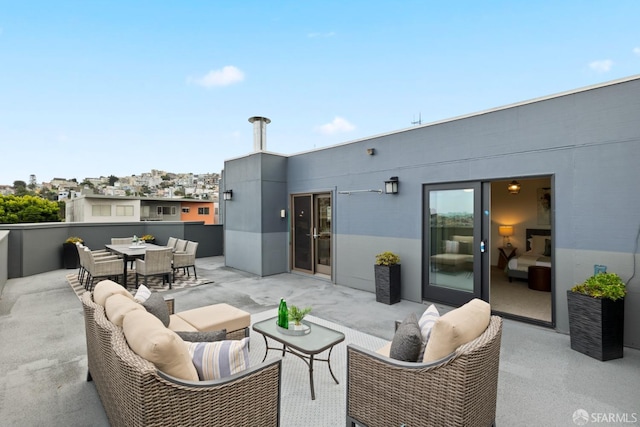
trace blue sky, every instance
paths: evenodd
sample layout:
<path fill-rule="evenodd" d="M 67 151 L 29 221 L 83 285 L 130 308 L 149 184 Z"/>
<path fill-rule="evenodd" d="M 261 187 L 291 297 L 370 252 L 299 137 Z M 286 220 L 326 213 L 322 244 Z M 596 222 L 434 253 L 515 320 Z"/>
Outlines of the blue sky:
<path fill-rule="evenodd" d="M 456 1 L 281 1 L 277 2 L 237 1 L 0 1 L 0 184 L 11 184 L 35 174 L 39 183 L 56 177 L 71 178 L 140 174 L 154 168 L 175 172 L 221 172 L 224 160 L 250 153 L 253 148 L 251 116 L 266 116 L 273 121 L 267 128 L 267 150 L 275 153 L 292 154 L 411 127 L 419 117 L 426 123 L 596 84 L 640 73 L 640 1 Z"/>

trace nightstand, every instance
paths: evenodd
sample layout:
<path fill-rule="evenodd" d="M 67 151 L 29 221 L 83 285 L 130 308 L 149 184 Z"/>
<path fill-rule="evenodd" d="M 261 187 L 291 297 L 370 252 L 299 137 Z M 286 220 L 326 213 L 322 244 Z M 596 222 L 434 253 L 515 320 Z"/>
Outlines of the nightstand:
<path fill-rule="evenodd" d="M 498 247 L 499 253 L 498 268 L 503 269 L 507 266 L 509 260 L 516 256 L 517 248 L 515 247 Z"/>

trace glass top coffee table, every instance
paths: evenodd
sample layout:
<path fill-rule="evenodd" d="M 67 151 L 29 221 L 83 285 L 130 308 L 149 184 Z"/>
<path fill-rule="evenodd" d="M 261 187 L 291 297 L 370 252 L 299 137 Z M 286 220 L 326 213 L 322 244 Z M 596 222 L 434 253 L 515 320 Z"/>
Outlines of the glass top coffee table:
<path fill-rule="evenodd" d="M 339 383 L 331 369 L 330 360 L 332 350 L 335 345 L 343 341 L 345 337 L 343 333 L 331 329 L 308 321 L 303 322 L 310 326 L 309 334 L 301 335 L 290 335 L 280 332 L 279 328 L 276 324 L 277 317 L 274 317 L 263 321 L 258 322 L 253 325 L 252 329 L 262 335 L 265 341 L 265 355 L 262 362 L 266 359 L 269 350 L 276 350 L 281 351 L 284 357 L 286 353 L 290 353 L 300 358 L 308 365 L 310 382 L 311 398 L 315 401 L 315 395 L 313 373 L 313 365 L 315 361 L 327 362 L 330 373 L 337 385 Z M 281 344 L 283 348 L 269 347 L 267 337 Z M 326 359 L 319 359 L 314 356 L 326 350 L 330 350 Z"/>

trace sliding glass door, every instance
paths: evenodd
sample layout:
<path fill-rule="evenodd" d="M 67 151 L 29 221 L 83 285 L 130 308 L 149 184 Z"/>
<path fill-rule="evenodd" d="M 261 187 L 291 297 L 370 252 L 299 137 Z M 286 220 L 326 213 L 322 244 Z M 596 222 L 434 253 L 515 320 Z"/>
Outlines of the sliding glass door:
<path fill-rule="evenodd" d="M 428 185 L 424 187 L 423 201 L 424 205 L 423 226 L 423 299 L 455 306 L 463 304 L 474 298 L 482 298 L 482 266 L 483 256 L 487 250 L 487 242 L 482 236 L 482 194 L 480 182 L 471 183 Z"/>

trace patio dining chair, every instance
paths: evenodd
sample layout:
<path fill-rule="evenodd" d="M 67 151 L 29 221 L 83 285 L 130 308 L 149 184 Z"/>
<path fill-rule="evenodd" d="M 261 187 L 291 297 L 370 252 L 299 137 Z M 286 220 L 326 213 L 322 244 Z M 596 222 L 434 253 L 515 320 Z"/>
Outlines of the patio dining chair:
<path fill-rule="evenodd" d="M 128 245 L 132 244 L 133 238 L 134 237 L 127 237 L 123 238 L 111 238 L 111 244 L 114 245 L 123 245 L 128 244 Z M 130 267 L 132 270 L 134 267 L 134 262 L 135 261 L 131 260 Z"/>
<path fill-rule="evenodd" d="M 150 276 L 162 276 L 163 287 L 168 280 L 170 290 L 172 286 L 172 260 L 173 256 L 171 248 L 163 248 L 161 249 L 150 249 L 146 251 L 144 260 L 138 259 L 135 260 L 136 271 L 135 280 L 135 285 L 138 289 L 139 276 L 144 276 L 144 285 L 147 286 L 147 278 Z"/>
<path fill-rule="evenodd" d="M 85 255 L 85 249 L 89 250 L 91 254 L 95 258 L 100 261 L 105 261 L 119 258 L 106 250 L 91 250 L 86 246 L 81 243 L 76 243 L 76 247 L 78 252 L 79 266 L 77 279 L 80 284 L 84 284 L 85 275 L 88 275 L 87 265 L 88 267 L 87 258 Z"/>
<path fill-rule="evenodd" d="M 127 237 L 123 238 L 111 238 L 111 244 L 114 245 L 118 245 L 131 244 L 133 239 L 133 237 Z"/>
<path fill-rule="evenodd" d="M 112 279 L 117 282 L 123 283 L 119 281 L 119 277 L 124 277 L 124 265 L 122 261 L 116 257 L 110 256 L 95 256 L 89 249 L 85 247 L 80 254 L 81 263 L 84 267 L 86 276 L 84 283 L 85 290 L 91 291 L 96 279 Z"/>
<path fill-rule="evenodd" d="M 176 270 L 182 269 L 184 274 L 189 275 L 189 268 L 193 268 L 194 276 L 197 280 L 197 276 L 195 264 L 196 254 L 199 243 L 198 242 L 188 241 L 184 253 L 173 253 L 173 280 L 175 283 L 176 274 Z"/>
<path fill-rule="evenodd" d="M 174 249 L 175 249 L 176 244 L 178 239 L 174 237 L 170 237 L 169 236 L 168 241 L 166 246 L 171 248 Z"/>
<path fill-rule="evenodd" d="M 178 253 L 185 252 L 188 241 L 183 239 L 178 239 L 174 248 L 176 253 Z"/>

